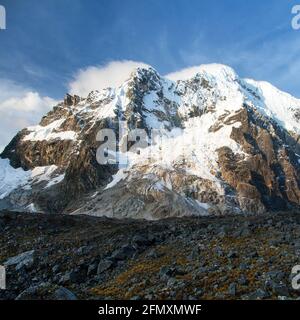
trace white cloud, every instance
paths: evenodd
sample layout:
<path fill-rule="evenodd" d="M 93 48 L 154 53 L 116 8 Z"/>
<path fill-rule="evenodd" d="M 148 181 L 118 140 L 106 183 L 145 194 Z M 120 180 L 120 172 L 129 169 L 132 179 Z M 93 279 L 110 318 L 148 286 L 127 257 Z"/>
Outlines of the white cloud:
<path fill-rule="evenodd" d="M 48 97 L 41 97 L 37 92 L 33 92 L 29 91 L 30 92 L 26 92 L 23 96 L 19 97 L 12 97 L 0 103 L 0 110 L 10 110 L 14 112 L 31 112 L 31 111 L 35 112 L 39 110 L 42 111 L 48 110 L 51 105 L 56 102 L 54 100 Z"/>
<path fill-rule="evenodd" d="M 226 70 L 232 73 L 236 73 L 235 72 L 231 67 L 224 65 L 215 63 L 212 63 L 208 64 L 201 64 L 198 66 L 196 66 L 185 68 L 181 70 L 170 73 L 164 76 L 167 78 L 174 81 L 179 80 L 187 80 L 191 79 L 196 76 L 196 74 L 201 72 L 205 72 L 205 71 L 211 74 L 215 74 L 218 75 L 222 70 Z"/>
<path fill-rule="evenodd" d="M 79 70 L 75 76 L 72 82 L 68 85 L 70 93 L 85 97 L 93 90 L 98 90 L 109 87 L 117 87 L 129 78 L 134 69 L 140 67 L 149 67 L 145 63 L 127 60 L 122 61 L 113 61 L 104 66 L 91 66 L 84 69 Z"/>
<path fill-rule="evenodd" d="M 38 123 L 43 115 L 51 109 L 56 103 L 56 101 L 48 97 L 42 97 L 38 93 L 23 87 L 9 80 L 4 79 L 0 79 L 0 111 L 1 115 L 0 122 L 0 153 L 16 133 L 20 130 L 28 126 Z"/>
<path fill-rule="evenodd" d="M 190 79 L 198 73 L 200 72 L 201 66 L 195 66 L 191 67 L 185 68 L 184 69 L 170 73 L 165 76 L 166 77 L 169 79 L 174 81 L 179 80 L 186 80 Z"/>

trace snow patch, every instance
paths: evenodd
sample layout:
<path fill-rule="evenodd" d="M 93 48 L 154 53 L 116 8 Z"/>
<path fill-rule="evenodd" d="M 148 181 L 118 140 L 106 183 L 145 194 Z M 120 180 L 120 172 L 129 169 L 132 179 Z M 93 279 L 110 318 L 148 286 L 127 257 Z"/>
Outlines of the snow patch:
<path fill-rule="evenodd" d="M 300 99 L 295 98 L 289 94 L 281 91 L 269 83 L 261 81 L 261 82 L 256 81 L 247 79 L 243 82 L 255 95 L 248 94 L 248 99 L 257 110 L 264 115 L 274 120 L 282 127 L 288 131 L 300 134 L 300 122 L 296 119 L 295 114 L 296 112 L 300 112 Z"/>
<path fill-rule="evenodd" d="M 52 186 L 57 184 L 63 181 L 65 177 L 65 174 L 62 174 L 50 180 L 46 186 L 45 189 L 52 187 Z"/>
<path fill-rule="evenodd" d="M 31 132 L 23 138 L 23 141 L 42 141 L 46 140 L 47 141 L 59 139 L 60 140 L 76 140 L 77 134 L 76 132 L 72 131 L 63 131 L 59 132 L 57 131 L 66 119 L 61 119 L 53 122 L 46 126 L 42 126 L 38 125 L 36 126 L 28 127 L 27 130 Z"/>
<path fill-rule="evenodd" d="M 11 166 L 8 159 L 0 159 L 0 199 L 3 199 L 7 196 L 14 190 L 20 187 L 24 190 L 30 190 L 34 184 L 37 184 L 43 182 L 48 182 L 45 188 L 48 188 L 53 185 L 61 182 L 64 178 L 64 174 L 59 175 L 55 177 L 55 171 L 59 168 L 54 165 L 41 167 L 37 167 L 31 170 L 26 171 L 21 168 L 16 169 Z"/>
<path fill-rule="evenodd" d="M 34 203 L 32 203 L 26 207 L 27 211 L 29 211 L 31 213 L 37 213 L 38 211 Z"/>
<path fill-rule="evenodd" d="M 123 170 L 125 169 L 121 169 L 116 173 L 118 174 L 113 175 L 113 180 L 106 186 L 105 190 L 109 189 L 113 187 L 119 183 L 119 182 L 123 180 L 127 177 L 128 173 Z"/>
<path fill-rule="evenodd" d="M 4 199 L 9 193 L 19 186 L 25 184 L 28 180 L 30 177 L 30 173 L 29 171 L 25 171 L 21 168 L 15 169 L 11 166 L 8 159 L 0 159 L 0 199 Z"/>

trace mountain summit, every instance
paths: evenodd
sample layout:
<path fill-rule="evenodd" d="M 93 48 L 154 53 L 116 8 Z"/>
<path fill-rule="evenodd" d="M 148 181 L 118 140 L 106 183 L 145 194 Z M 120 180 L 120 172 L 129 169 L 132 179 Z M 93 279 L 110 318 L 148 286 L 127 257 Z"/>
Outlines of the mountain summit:
<path fill-rule="evenodd" d="M 97 215 L 101 216 L 155 219 L 175 216 L 196 215 L 257 214 L 267 211 L 288 210 L 300 207 L 300 100 L 280 91 L 269 83 L 240 78 L 231 68 L 223 65 L 212 64 L 199 67 L 199 71 L 192 77 L 174 81 L 161 76 L 152 68 L 138 68 L 120 87 L 91 92 L 87 97 L 68 95 L 45 116 L 37 126 L 25 128 L 16 135 L 1 154 L 0 167 L 0 208 L 25 211 Z M 97 153 L 106 140 L 99 138 L 99 132 L 106 129 L 114 130 L 117 143 L 114 155 L 122 162 L 99 163 Z M 126 153 L 122 146 L 131 147 L 142 138 L 135 134 L 135 139 L 129 139 L 133 129 L 145 129 L 138 132 L 146 132 L 147 143 Z"/>

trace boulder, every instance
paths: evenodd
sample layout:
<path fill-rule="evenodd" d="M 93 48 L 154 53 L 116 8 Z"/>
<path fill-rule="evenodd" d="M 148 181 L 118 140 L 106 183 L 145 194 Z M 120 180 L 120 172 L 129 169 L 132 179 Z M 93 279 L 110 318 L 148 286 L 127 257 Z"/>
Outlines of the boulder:
<path fill-rule="evenodd" d="M 33 265 L 35 261 L 35 251 L 33 250 L 25 252 L 24 252 L 16 256 L 9 258 L 4 264 L 4 266 L 10 267 L 11 266 L 15 266 L 15 270 L 19 270 L 24 267 L 27 268 L 31 268 Z"/>

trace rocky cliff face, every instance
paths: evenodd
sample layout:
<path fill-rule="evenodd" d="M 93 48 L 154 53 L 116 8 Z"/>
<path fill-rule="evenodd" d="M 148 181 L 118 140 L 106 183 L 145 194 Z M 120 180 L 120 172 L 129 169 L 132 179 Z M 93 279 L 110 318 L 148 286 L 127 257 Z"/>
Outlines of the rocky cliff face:
<path fill-rule="evenodd" d="M 0 207 L 12 209 L 51 212 L 81 213 L 119 217 L 150 218 L 160 218 L 172 216 L 238 213 L 259 213 L 269 210 L 286 210 L 300 206 L 300 101 L 266 83 L 239 78 L 231 68 L 220 65 L 209 65 L 199 68 L 199 73 L 191 79 L 173 82 L 162 77 L 152 68 L 134 70 L 130 78 L 120 88 L 110 88 L 97 92 L 91 92 L 87 98 L 69 95 L 42 119 L 38 126 L 26 128 L 17 134 L 1 155 L 0 172 Z M 97 136 L 100 129 L 113 129 L 120 143 L 115 154 L 119 159 L 126 159 L 125 163 L 98 164 L 96 151 L 103 143 Z M 148 140 L 141 149 L 126 153 L 123 146 L 131 147 L 141 140 L 138 133 L 132 140 L 131 129 L 145 129 Z"/>

